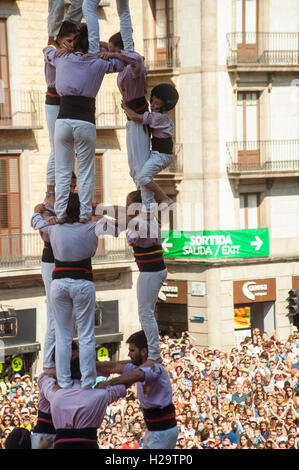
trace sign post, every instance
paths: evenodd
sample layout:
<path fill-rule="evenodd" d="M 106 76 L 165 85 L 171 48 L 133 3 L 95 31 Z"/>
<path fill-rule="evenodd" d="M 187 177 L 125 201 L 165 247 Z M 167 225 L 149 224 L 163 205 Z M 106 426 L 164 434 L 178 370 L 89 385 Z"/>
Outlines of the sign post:
<path fill-rule="evenodd" d="M 164 252 L 165 259 L 174 258 L 213 259 L 234 258 L 263 257 L 269 256 L 269 229 L 251 229 L 249 230 L 215 231 L 190 232 L 188 231 L 162 231 L 162 244 Z"/>

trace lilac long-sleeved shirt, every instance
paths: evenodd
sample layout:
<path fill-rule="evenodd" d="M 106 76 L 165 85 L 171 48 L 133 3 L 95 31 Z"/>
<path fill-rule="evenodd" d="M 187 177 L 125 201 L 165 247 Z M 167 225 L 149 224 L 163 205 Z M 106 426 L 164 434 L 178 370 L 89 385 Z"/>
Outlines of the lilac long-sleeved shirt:
<path fill-rule="evenodd" d="M 161 245 L 161 232 L 158 224 L 155 218 L 149 221 L 145 220 L 142 216 L 138 216 L 129 221 L 128 228 L 126 234 L 127 240 L 129 244 L 135 243 L 134 245 L 142 248 L 146 248 L 157 245 Z"/>
<path fill-rule="evenodd" d="M 56 215 L 54 211 L 54 208 L 47 202 L 45 202 L 43 203 L 46 209 L 46 214 L 50 216 L 54 216 Z M 49 241 L 48 235 L 47 234 L 40 231 L 40 235 L 43 241 Z"/>
<path fill-rule="evenodd" d="M 139 54 L 135 52 L 131 51 L 121 51 L 121 54 L 125 56 L 136 60 L 137 61 L 133 64 L 126 65 L 122 71 L 118 75 L 117 80 L 117 84 L 125 102 L 131 101 L 131 100 L 145 96 L 147 94 L 146 71 L 144 64 L 144 58 Z"/>
<path fill-rule="evenodd" d="M 152 408 L 163 408 L 172 403 L 172 387 L 167 373 L 162 364 L 155 363 L 155 371 L 153 371 L 151 367 L 139 367 L 145 374 L 145 378 L 144 382 L 137 382 L 137 396 L 142 407 L 147 409 Z M 131 363 L 127 363 L 124 368 L 123 373 L 131 371 L 137 368 L 137 366 Z"/>
<path fill-rule="evenodd" d="M 46 397 L 45 396 L 40 386 L 44 378 L 47 374 L 45 373 L 41 373 L 38 378 L 39 396 L 39 409 L 43 412 L 49 414 L 51 413 L 50 404 L 50 403 Z"/>
<path fill-rule="evenodd" d="M 45 78 L 47 86 L 48 87 L 55 88 L 56 86 L 56 68 L 52 65 L 48 63 L 45 63 Z"/>
<path fill-rule="evenodd" d="M 170 118 L 169 113 L 149 112 L 145 112 L 143 115 L 143 124 L 148 125 L 151 129 L 151 136 L 159 138 L 165 138 L 172 137 L 174 133 L 174 123 Z"/>
<path fill-rule="evenodd" d="M 56 90 L 60 96 L 82 96 L 95 98 L 98 92 L 106 73 L 121 72 L 124 68 L 124 63 L 117 59 L 104 60 L 96 57 L 83 58 L 83 53 L 76 52 L 63 57 L 57 57 L 57 50 L 51 48 L 47 48 L 44 54 L 45 62 L 50 64 L 56 68 Z"/>
<path fill-rule="evenodd" d="M 45 241 L 50 241 L 55 259 L 62 261 L 78 261 L 93 257 L 96 252 L 98 244 L 98 236 L 103 235 L 115 235 L 115 225 L 104 217 L 97 222 L 91 222 L 84 224 L 78 223 L 57 225 L 49 225 L 47 221 L 43 219 L 42 215 L 39 213 L 35 213 L 31 219 L 31 226 L 36 230 L 40 230 L 43 234 Z"/>
<path fill-rule="evenodd" d="M 107 406 L 121 398 L 126 397 L 126 390 L 125 385 L 109 386 L 105 389 L 83 389 L 79 380 L 74 380 L 73 386 L 65 389 L 52 390 L 56 383 L 54 378 L 45 376 L 39 382 L 39 386 L 46 399 L 50 402 L 52 418 L 55 429 L 70 429 L 97 428 L 100 426 L 105 415 Z"/>

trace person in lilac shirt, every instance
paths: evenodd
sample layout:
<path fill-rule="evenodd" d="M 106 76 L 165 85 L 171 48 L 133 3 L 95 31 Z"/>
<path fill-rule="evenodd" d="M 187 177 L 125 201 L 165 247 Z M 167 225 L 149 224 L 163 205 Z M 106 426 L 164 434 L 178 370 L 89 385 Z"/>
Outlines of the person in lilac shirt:
<path fill-rule="evenodd" d="M 148 347 L 144 331 L 140 331 L 131 335 L 127 340 L 129 347 L 129 356 L 132 362 L 109 362 L 97 363 L 97 371 L 103 376 L 116 373 L 121 375 L 105 382 L 99 382 L 98 387 L 106 387 L 123 384 L 128 386 L 132 383 L 137 382 L 137 396 L 142 407 L 147 428 L 143 443 L 143 449 L 173 449 L 176 444 L 178 433 L 175 414 L 175 408 L 172 401 L 173 394 L 171 384 L 167 373 L 162 364 L 155 363 L 153 367 L 146 367 L 148 352 Z"/>
<path fill-rule="evenodd" d="M 125 398 L 126 394 L 126 386 L 121 384 L 114 386 L 109 386 L 105 389 L 92 388 L 87 390 L 82 388 L 80 382 L 81 375 L 78 357 L 71 360 L 70 366 L 72 373 L 73 384 L 70 388 L 64 389 L 58 388 L 55 376 L 49 371 L 50 375 L 43 374 L 39 379 L 38 384 L 41 392 L 50 404 L 53 422 L 56 432 L 56 436 L 54 444 L 54 449 L 90 449 L 98 449 L 97 438 L 97 430 L 100 426 L 105 415 L 107 406 L 121 398 Z M 134 382 L 128 382 L 128 387 Z"/>
<path fill-rule="evenodd" d="M 115 224 L 110 227 L 110 223 L 104 217 L 100 221 L 83 224 L 78 223 L 80 208 L 80 202 L 77 194 L 69 193 L 67 212 L 69 218 L 64 225 L 57 224 L 57 218 L 53 217 L 49 220 L 44 219 L 42 214 L 45 210 L 44 206 L 34 208 L 36 212 L 31 219 L 31 226 L 36 230 L 42 231 L 44 236 L 51 244 L 55 260 L 55 268 L 52 273 L 50 296 L 55 320 L 55 359 L 58 381 L 59 385 L 63 388 L 72 386 L 71 372 L 69 368 L 71 353 L 71 346 L 73 335 L 73 323 L 75 319 L 78 329 L 82 378 L 82 388 L 91 388 L 96 379 L 95 348 L 94 325 L 95 297 L 91 259 L 95 255 L 98 244 L 98 236 L 112 233 L 117 236 Z"/>
<path fill-rule="evenodd" d="M 96 141 L 95 110 L 95 99 L 106 73 L 120 72 L 124 67 L 124 62 L 114 58 L 106 60 L 96 57 L 82 57 L 88 52 L 88 35 L 86 25 L 81 25 L 80 30 L 74 42 L 74 52 L 60 57 L 56 48 L 48 47 L 44 49 L 45 62 L 50 64 L 56 68 L 56 88 L 60 98 L 60 110 L 56 120 L 54 141 L 55 147 L 55 170 L 56 192 L 55 211 L 61 224 L 65 220 L 69 190 L 68 186 L 73 168 L 74 160 L 73 149 L 75 145 L 78 159 L 78 191 L 80 199 L 80 222 L 85 223 L 91 218 L 92 210 L 92 201 L 94 178 L 94 161 Z"/>
<path fill-rule="evenodd" d="M 134 50 L 134 45 L 131 26 L 127 27 L 124 34 L 121 21 L 121 27 L 119 32 L 111 36 L 108 42 L 100 42 L 102 54 L 106 58 L 113 57 L 113 53 L 121 53 L 129 58 L 134 59 L 135 63 L 126 65 L 124 69 L 117 75 L 117 84 L 123 100 L 129 108 L 141 115 L 148 111 L 148 103 L 146 99 L 147 89 L 147 74 L 144 61 L 144 57 Z M 142 193 L 142 198 L 147 207 L 156 204 L 154 193 L 139 183 L 138 178 L 139 173 L 150 156 L 150 145 L 149 134 L 147 126 L 135 121 L 128 119 L 126 126 L 126 138 L 128 161 L 130 175 L 136 186 Z M 127 25 L 131 24 L 131 20 L 127 20 Z M 127 16 L 130 15 L 129 10 L 126 11 Z M 121 20 L 122 18 L 118 9 Z"/>
<path fill-rule="evenodd" d="M 56 68 L 49 63 L 45 62 L 45 78 L 47 86 L 45 108 L 46 120 L 48 129 L 50 146 L 50 153 L 47 165 L 47 195 L 55 194 L 55 154 L 54 135 L 56 119 L 59 113 L 60 105 L 60 97 L 56 89 Z M 74 39 L 77 32 L 77 26 L 73 23 L 69 21 L 64 21 L 62 24 L 58 34 L 56 42 L 57 46 L 62 48 L 65 45 L 72 48 Z"/>
<path fill-rule="evenodd" d="M 53 424 L 51 412 L 50 403 L 45 396 L 42 390 L 39 390 L 38 418 L 37 423 L 32 432 L 31 437 L 31 449 L 38 449 L 39 444 L 41 439 L 52 439 L 53 442 L 50 448 L 54 448 L 54 441 L 56 433 L 55 428 Z M 42 373 L 39 377 L 38 381 L 42 381 L 46 374 Z"/>
<path fill-rule="evenodd" d="M 51 304 L 50 291 L 52 279 L 52 273 L 55 268 L 55 263 L 53 251 L 47 235 L 40 231 L 40 235 L 44 243 L 41 264 L 41 273 L 45 288 L 46 294 L 47 316 L 47 328 L 43 348 L 43 367 L 52 367 L 54 366 L 52 357 L 55 346 L 55 325 L 53 308 Z M 43 203 L 44 209 L 43 215 L 48 218 L 51 217 L 56 217 L 54 210 L 55 194 L 47 194 Z M 76 175 L 73 171 L 70 186 L 70 192 L 75 192 L 77 181 Z M 36 208 L 40 206 L 39 204 Z"/>
<path fill-rule="evenodd" d="M 146 159 L 145 163 L 138 173 L 137 178 L 140 186 L 147 188 L 147 190 L 155 192 L 156 201 L 169 205 L 173 203 L 172 199 L 168 197 L 159 185 L 153 181 L 154 176 L 170 165 L 173 159 L 173 143 L 172 139 L 174 132 L 174 124 L 169 115 L 169 111 L 174 109 L 179 97 L 178 93 L 172 85 L 164 83 L 154 87 L 152 91 L 150 100 L 151 104 L 151 112 L 145 112 L 142 116 L 134 111 L 125 103 L 121 104 L 128 118 L 136 122 L 149 126 L 152 139 L 152 149 L 150 153 L 150 158 Z M 146 210 L 150 209 L 143 200 Z"/>
<path fill-rule="evenodd" d="M 128 243 L 133 248 L 135 260 L 138 268 L 140 272 L 137 283 L 137 290 L 138 312 L 140 322 L 146 336 L 148 344 L 148 361 L 147 365 L 151 365 L 157 361 L 161 362 L 160 351 L 159 332 L 157 322 L 155 316 L 155 307 L 159 292 L 163 284 L 167 277 L 167 269 L 164 260 L 163 253 L 163 249 L 161 245 L 161 232 L 156 218 L 142 212 L 142 207 L 141 190 L 131 192 L 127 196 L 125 212 L 126 216 L 125 222 L 113 215 L 114 207 L 108 207 L 103 204 L 97 205 L 96 214 L 100 216 L 106 209 L 111 217 L 111 222 L 118 225 L 119 230 L 126 230 L 126 235 Z M 140 212 L 136 217 L 136 211 Z"/>

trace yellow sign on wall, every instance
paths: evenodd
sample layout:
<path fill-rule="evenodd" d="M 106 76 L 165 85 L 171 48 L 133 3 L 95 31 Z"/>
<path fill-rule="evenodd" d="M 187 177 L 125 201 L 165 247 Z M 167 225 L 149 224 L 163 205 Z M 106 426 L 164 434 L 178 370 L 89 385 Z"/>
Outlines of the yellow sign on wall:
<path fill-rule="evenodd" d="M 107 348 L 106 347 L 102 347 L 98 349 L 97 353 L 97 357 L 98 361 L 103 361 L 107 360 L 108 357 L 109 359 L 109 352 Z"/>
<path fill-rule="evenodd" d="M 13 359 L 11 364 L 13 372 L 20 372 L 22 370 L 23 366 L 23 360 L 19 357 L 17 357 Z"/>

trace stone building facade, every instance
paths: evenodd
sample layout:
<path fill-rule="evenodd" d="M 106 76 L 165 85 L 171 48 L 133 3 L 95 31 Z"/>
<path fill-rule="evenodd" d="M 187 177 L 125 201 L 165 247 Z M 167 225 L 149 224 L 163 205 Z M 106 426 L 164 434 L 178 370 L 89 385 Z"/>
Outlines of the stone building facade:
<path fill-rule="evenodd" d="M 180 330 L 188 329 L 200 347 L 207 345 L 228 350 L 256 326 L 269 333 L 274 329 L 285 340 L 294 328 L 286 313 L 286 299 L 288 290 L 299 285 L 298 219 L 299 207 L 298 179 L 299 175 L 299 92 L 299 6 L 297 0 L 284 0 L 282 9 L 280 0 L 130 0 L 136 50 L 144 54 L 148 75 L 148 89 L 161 82 L 174 83 L 180 94 L 180 100 L 172 114 L 175 124 L 175 148 L 173 165 L 155 178 L 178 204 L 177 216 L 163 221 L 162 228 L 194 232 L 269 229 L 269 256 L 246 258 L 168 259 L 169 275 L 157 306 L 157 317 L 161 328 L 166 331 L 170 325 Z M 39 261 L 41 246 L 38 236 L 30 229 L 30 219 L 34 206 L 43 199 L 49 145 L 44 113 L 45 87 L 42 50 L 47 42 L 47 0 L 2 0 L 0 6 L 0 199 L 0 304 L 11 306 L 24 315 L 30 310 L 36 330 L 34 334 L 6 343 L 9 356 L 24 354 L 35 370 L 40 370 L 42 346 L 46 322 L 45 294 L 40 274 Z M 107 346 L 111 357 L 126 357 L 125 339 L 132 331 L 140 328 L 135 293 L 138 274 L 125 239 L 100 242 L 99 251 L 93 262 L 101 321 L 96 332 L 98 346 Z M 120 97 L 116 85 L 116 75 L 105 77 L 97 102 L 96 197 L 108 203 L 124 203 L 127 192 L 134 189 L 127 164 L 125 118 L 120 107 Z M 107 40 L 119 27 L 115 3 L 102 1 L 98 9 L 101 38 Z M 237 325 L 234 317 L 241 311 L 247 313 L 251 321 L 244 326 Z M 111 324 L 103 323 L 110 317 Z"/>

